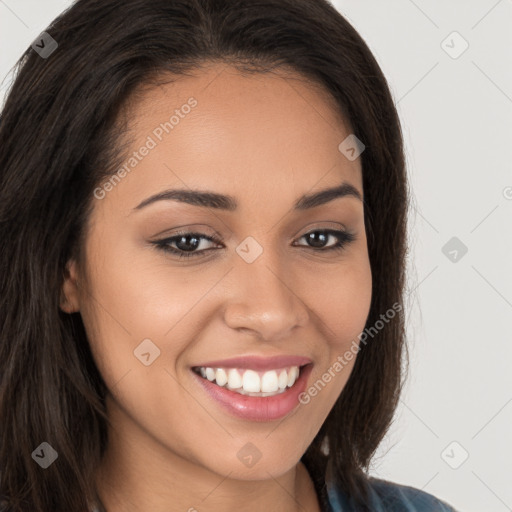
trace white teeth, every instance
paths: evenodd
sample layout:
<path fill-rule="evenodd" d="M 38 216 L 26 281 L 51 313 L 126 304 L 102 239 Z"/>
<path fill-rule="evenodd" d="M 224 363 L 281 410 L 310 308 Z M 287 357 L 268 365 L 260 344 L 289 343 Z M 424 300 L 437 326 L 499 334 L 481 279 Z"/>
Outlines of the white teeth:
<path fill-rule="evenodd" d="M 228 372 L 228 387 L 231 389 L 237 389 L 242 388 L 243 384 L 243 382 L 239 372 L 235 369 L 230 369 Z"/>
<path fill-rule="evenodd" d="M 261 392 L 261 386 L 259 374 L 252 370 L 246 370 L 242 378 L 244 391 L 251 392 Z"/>
<path fill-rule="evenodd" d="M 297 366 L 291 368 L 290 372 L 288 372 L 288 381 L 287 383 L 288 387 L 292 387 L 295 382 L 299 374 L 299 370 Z"/>
<path fill-rule="evenodd" d="M 217 369 L 215 378 L 216 382 L 219 386 L 224 386 L 228 381 L 228 379 L 227 374 L 225 370 L 221 368 L 220 368 L 218 369 Z"/>
<path fill-rule="evenodd" d="M 287 387 L 288 380 L 288 376 L 286 371 L 284 370 L 282 370 L 279 375 L 278 381 L 278 385 L 279 389 L 283 389 Z"/>
<path fill-rule="evenodd" d="M 272 392 L 277 391 L 279 387 L 278 382 L 277 372 L 273 370 L 272 371 L 268 371 L 264 373 L 261 379 L 261 392 Z"/>
<path fill-rule="evenodd" d="M 202 367 L 198 368 L 198 374 L 221 387 L 225 387 L 240 394 L 254 396 L 271 396 L 282 393 L 288 388 L 293 386 L 299 375 L 300 371 L 298 366 L 292 366 L 286 369 L 272 370 L 264 372 L 258 372 L 250 369 L 218 368 Z"/>

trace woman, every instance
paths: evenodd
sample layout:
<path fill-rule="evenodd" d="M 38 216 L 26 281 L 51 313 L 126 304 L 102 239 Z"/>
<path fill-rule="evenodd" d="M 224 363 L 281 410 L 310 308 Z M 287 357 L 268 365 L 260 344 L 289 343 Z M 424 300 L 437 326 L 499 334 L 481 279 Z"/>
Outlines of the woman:
<path fill-rule="evenodd" d="M 385 78 L 361 37 L 328 2 L 317 0 L 124 0 L 79 0 L 52 23 L 19 60 L 17 75 L 3 110 L 0 129 L 1 295 L 1 491 L 7 511 L 225 511 L 454 510 L 427 492 L 367 476 L 370 461 L 393 418 L 403 380 L 401 366 L 404 344 L 403 297 L 407 198 L 401 128 Z"/>

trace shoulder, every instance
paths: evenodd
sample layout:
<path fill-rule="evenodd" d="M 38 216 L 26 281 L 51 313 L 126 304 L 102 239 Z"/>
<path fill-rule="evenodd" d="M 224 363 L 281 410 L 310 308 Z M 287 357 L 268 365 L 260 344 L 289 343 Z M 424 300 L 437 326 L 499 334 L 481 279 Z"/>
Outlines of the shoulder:
<path fill-rule="evenodd" d="M 367 482 L 369 489 L 370 503 L 372 512 L 458 512 L 452 506 L 431 494 L 419 489 L 410 486 L 404 485 L 373 477 L 368 477 Z M 328 492 L 331 509 L 334 512 L 356 511 L 357 509 L 351 498 L 346 495 L 338 486 L 333 485 Z"/>
<path fill-rule="evenodd" d="M 396 483 L 381 479 L 370 477 L 368 481 L 374 493 L 378 498 L 381 505 L 388 511 L 392 507 L 393 512 L 427 512 L 435 510 L 437 512 L 456 512 L 452 506 L 431 494 L 419 489 L 409 486 Z"/>

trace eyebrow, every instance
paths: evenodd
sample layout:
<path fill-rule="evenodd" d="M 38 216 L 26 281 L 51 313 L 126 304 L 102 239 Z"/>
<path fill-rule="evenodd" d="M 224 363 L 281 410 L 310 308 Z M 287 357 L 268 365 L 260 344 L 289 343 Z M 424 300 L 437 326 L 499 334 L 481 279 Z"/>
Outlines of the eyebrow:
<path fill-rule="evenodd" d="M 232 196 L 209 191 L 178 189 L 164 191 L 151 196 L 143 201 L 133 209 L 139 210 L 155 202 L 163 200 L 172 200 L 181 202 L 196 206 L 211 208 L 219 210 L 236 211 L 238 206 L 237 200 Z M 360 193 L 354 186 L 347 182 L 343 182 L 341 185 L 301 196 L 294 204 L 293 209 L 300 211 L 310 209 L 327 203 L 339 198 L 350 196 L 363 200 Z"/>

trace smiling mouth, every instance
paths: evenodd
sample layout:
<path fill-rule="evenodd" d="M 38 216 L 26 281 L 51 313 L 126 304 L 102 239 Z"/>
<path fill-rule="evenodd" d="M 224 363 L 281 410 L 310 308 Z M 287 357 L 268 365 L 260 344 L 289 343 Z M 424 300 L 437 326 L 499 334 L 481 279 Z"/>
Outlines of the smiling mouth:
<path fill-rule="evenodd" d="M 260 371 L 244 368 L 227 368 L 193 367 L 192 369 L 196 374 L 218 386 L 243 395 L 258 397 L 265 397 L 278 395 L 284 393 L 293 386 L 299 377 L 303 368 L 309 365 L 296 366 L 291 366 L 264 371 Z"/>

